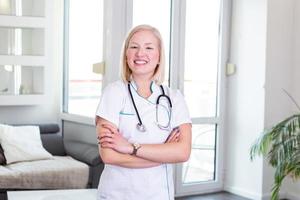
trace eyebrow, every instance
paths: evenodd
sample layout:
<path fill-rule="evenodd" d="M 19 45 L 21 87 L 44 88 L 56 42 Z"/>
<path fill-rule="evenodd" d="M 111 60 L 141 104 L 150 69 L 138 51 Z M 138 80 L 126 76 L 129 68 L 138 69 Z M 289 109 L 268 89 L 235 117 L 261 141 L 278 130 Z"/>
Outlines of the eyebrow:
<path fill-rule="evenodd" d="M 154 43 L 148 42 L 148 43 L 143 44 L 145 45 L 154 45 Z M 139 45 L 139 43 L 135 42 L 129 42 L 129 44 L 135 44 Z"/>

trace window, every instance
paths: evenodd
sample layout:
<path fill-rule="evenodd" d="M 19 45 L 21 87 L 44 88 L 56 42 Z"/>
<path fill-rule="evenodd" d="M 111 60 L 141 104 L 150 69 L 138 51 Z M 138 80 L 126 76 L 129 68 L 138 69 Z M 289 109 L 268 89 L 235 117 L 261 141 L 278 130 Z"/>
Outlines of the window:
<path fill-rule="evenodd" d="M 167 62 L 166 74 L 173 78 L 166 77 L 170 82 L 171 87 L 180 88 L 184 94 L 189 108 L 191 117 L 193 121 L 192 150 L 191 157 L 186 163 L 177 165 L 176 170 L 176 191 L 177 195 L 183 194 L 204 192 L 208 188 L 218 190 L 221 180 L 219 175 L 221 170 L 219 150 L 218 144 L 220 144 L 221 118 L 219 114 L 220 106 L 220 92 L 222 84 L 220 73 L 220 69 L 224 62 L 220 60 L 222 54 L 227 52 L 220 52 L 222 43 L 223 33 L 220 29 L 223 11 L 222 3 L 227 0 L 215 0 L 211 1 L 197 0 L 172 1 L 140 0 L 132 0 L 132 22 L 133 26 L 140 24 L 149 24 L 158 28 L 161 32 L 165 42 Z"/>
<path fill-rule="evenodd" d="M 186 0 L 186 18 L 185 39 L 184 92 L 187 103 L 190 109 L 190 114 L 192 118 L 208 118 L 212 119 L 217 116 L 216 110 L 217 104 L 218 58 L 219 26 L 220 4 L 219 0 L 212 1 Z M 194 182 L 211 181 L 215 179 L 215 136 L 217 126 L 213 124 L 197 125 L 193 126 L 193 142 L 191 158 L 189 162 L 184 164 L 184 170 L 185 178 L 182 182 L 185 184 Z"/>
<path fill-rule="evenodd" d="M 133 0 L 133 16 L 132 21 L 133 26 L 135 26 L 141 24 L 148 24 L 153 26 L 157 28 L 160 32 L 162 36 L 164 44 L 165 50 L 165 80 L 164 84 L 168 85 L 169 79 L 169 57 L 170 49 L 169 51 L 170 43 L 170 39 L 171 17 L 171 1 L 169 0 L 150 0 L 152 1 L 146 0 Z M 153 12 L 155 9 L 155 15 Z M 167 16 L 165 17 L 160 17 L 162 16 Z"/>
<path fill-rule="evenodd" d="M 226 52 L 220 51 L 220 49 L 227 49 L 222 47 L 225 34 L 222 28 L 226 26 L 222 22 L 225 11 L 226 0 L 215 0 L 211 1 L 197 0 L 185 0 L 185 13 L 184 62 L 184 72 L 182 76 L 181 83 L 183 90 L 190 112 L 191 117 L 193 121 L 192 150 L 190 158 L 187 162 L 177 167 L 177 193 L 194 193 L 196 190 L 198 193 L 205 192 L 208 188 L 210 191 L 220 189 L 222 184 L 221 171 L 221 155 L 220 146 L 222 142 L 220 135 L 222 132 L 222 119 L 220 113 L 222 96 L 220 91 L 223 90 L 222 66 L 225 66 L 225 60 L 221 60 Z"/>
<path fill-rule="evenodd" d="M 101 94 L 102 84 L 102 75 L 96 72 L 101 64 L 103 51 L 103 0 L 87 0 L 83 1 L 77 0 L 65 0 L 65 51 L 64 62 L 65 66 L 64 89 L 64 112 L 84 116 L 93 117 Z"/>

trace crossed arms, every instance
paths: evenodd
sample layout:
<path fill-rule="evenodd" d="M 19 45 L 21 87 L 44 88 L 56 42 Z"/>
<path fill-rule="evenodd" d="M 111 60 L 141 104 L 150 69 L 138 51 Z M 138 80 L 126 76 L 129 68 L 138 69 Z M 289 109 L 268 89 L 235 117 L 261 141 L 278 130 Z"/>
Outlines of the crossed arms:
<path fill-rule="evenodd" d="M 184 124 L 180 125 L 178 130 L 172 131 L 166 142 L 162 144 L 141 144 L 141 148 L 137 152 L 136 156 L 130 155 L 133 150 L 132 145 L 125 139 L 114 124 L 102 118 L 97 116 L 96 119 L 96 129 L 99 147 L 99 152 L 102 159 L 104 163 L 109 164 L 130 168 L 144 168 L 157 166 L 163 163 L 174 163 L 183 162 L 187 161 L 190 155 L 191 149 L 191 124 Z"/>

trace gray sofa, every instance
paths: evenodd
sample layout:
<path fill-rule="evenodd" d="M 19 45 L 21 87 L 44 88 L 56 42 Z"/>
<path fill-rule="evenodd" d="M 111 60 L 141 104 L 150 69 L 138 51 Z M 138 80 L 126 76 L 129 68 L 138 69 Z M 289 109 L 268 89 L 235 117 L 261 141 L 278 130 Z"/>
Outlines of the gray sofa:
<path fill-rule="evenodd" d="M 45 149 L 54 156 L 53 160 L 47 161 L 54 163 L 55 166 L 51 168 L 47 171 L 44 169 L 48 167 L 46 161 L 20 162 L 13 166 L 1 166 L 0 171 L 0 199 L 3 198 L 5 192 L 9 190 L 50 189 L 60 189 L 83 188 L 97 188 L 100 175 L 104 167 L 104 165 L 99 155 L 98 146 L 77 141 L 65 141 L 57 124 L 40 124 L 39 126 L 41 135 L 42 143 Z M 6 171 L 5 167 L 12 169 L 11 171 L 17 170 L 19 172 L 13 173 L 10 177 Z M 25 180 L 25 184 L 18 184 L 18 176 L 20 173 L 20 182 L 23 178 Z M 15 185 L 9 184 L 10 180 L 17 181 Z M 84 182 L 80 185 L 76 184 L 76 180 Z M 21 165 L 21 174 L 18 170 Z M 50 181 L 48 180 L 53 178 L 54 183 Z M 31 185 L 33 187 L 27 187 L 27 185 Z M 24 165 L 30 166 L 28 168 Z M 50 170 L 51 175 L 48 174 Z"/>

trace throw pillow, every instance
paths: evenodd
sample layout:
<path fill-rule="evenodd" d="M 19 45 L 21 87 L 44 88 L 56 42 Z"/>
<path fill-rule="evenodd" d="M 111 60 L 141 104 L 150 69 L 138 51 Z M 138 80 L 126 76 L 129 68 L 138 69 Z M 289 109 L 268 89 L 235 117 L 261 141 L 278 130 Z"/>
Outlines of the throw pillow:
<path fill-rule="evenodd" d="M 6 160 L 7 164 L 23 161 L 28 161 L 46 159 L 52 158 L 53 156 L 43 148 L 40 135 L 39 126 L 12 126 L 0 124 L 0 142 L 2 146 Z"/>
<path fill-rule="evenodd" d="M 0 165 L 6 165 L 6 159 L 4 155 L 4 152 L 0 143 Z"/>

